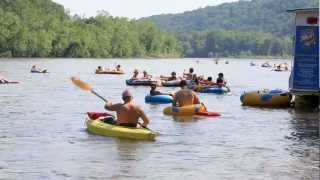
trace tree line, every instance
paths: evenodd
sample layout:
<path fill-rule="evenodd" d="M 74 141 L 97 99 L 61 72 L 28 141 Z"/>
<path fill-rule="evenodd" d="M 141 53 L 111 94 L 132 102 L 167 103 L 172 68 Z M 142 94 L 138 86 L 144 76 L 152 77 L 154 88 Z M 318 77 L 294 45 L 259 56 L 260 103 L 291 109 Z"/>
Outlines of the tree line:
<path fill-rule="evenodd" d="M 212 30 L 212 31 L 185 33 L 178 38 L 181 40 L 182 44 L 184 50 L 183 53 L 186 57 L 244 57 L 263 56 L 286 57 L 292 55 L 292 40 L 287 37 L 282 38 L 280 37 L 276 37 L 272 35 L 267 33 L 251 32 L 233 31 L 219 30 Z"/>
<path fill-rule="evenodd" d="M 82 58 L 118 58 L 141 57 L 203 57 L 276 56 L 290 56 L 292 51 L 292 35 L 283 35 L 288 29 L 292 19 L 285 17 L 276 16 L 277 12 L 283 11 L 285 6 L 296 6 L 311 0 L 264 0 L 242 1 L 235 3 L 225 4 L 215 7 L 209 7 L 199 10 L 177 15 L 159 16 L 148 19 L 130 20 L 126 18 L 112 17 L 106 11 L 101 11 L 97 16 L 88 18 L 76 15 L 72 16 L 60 5 L 49 0 L 0 0 L 0 57 L 59 57 Z M 217 22 L 211 26 L 210 22 Z M 258 11 L 261 15 L 255 15 Z M 270 13 L 275 15 L 269 17 Z M 264 19 L 263 23 L 260 18 Z M 285 24 L 286 28 L 282 28 Z"/>
<path fill-rule="evenodd" d="M 0 57 L 62 57 L 85 58 L 113 58 L 117 57 L 121 58 L 130 57 L 177 57 L 181 56 L 182 49 L 178 41 L 175 36 L 160 29 L 151 22 L 140 22 L 123 18 L 112 17 L 108 13 L 102 12 L 95 17 L 88 18 L 77 16 L 71 16 L 65 11 L 64 7 L 49 0 L 0 0 Z"/>

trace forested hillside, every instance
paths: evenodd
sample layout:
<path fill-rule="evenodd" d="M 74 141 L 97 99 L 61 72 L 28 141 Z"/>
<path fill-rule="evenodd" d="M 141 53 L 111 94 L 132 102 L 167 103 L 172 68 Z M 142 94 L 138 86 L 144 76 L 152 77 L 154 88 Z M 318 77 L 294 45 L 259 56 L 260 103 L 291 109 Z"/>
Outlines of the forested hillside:
<path fill-rule="evenodd" d="M 292 42 L 294 23 L 294 15 L 286 12 L 286 10 L 290 9 L 310 7 L 314 7 L 318 0 L 254 0 L 250 1 L 240 0 L 239 2 L 227 3 L 221 5 L 208 7 L 179 14 L 159 15 L 141 19 L 142 22 L 149 21 L 154 22 L 162 28 L 175 33 L 183 46 L 185 57 L 208 57 L 212 56 L 235 57 L 270 56 L 283 57 L 289 57 L 292 53 Z"/>
<path fill-rule="evenodd" d="M 181 48 L 176 38 L 172 35 L 161 30 L 152 23 L 144 22 L 131 21 L 125 18 L 117 18 L 109 16 L 108 13 L 101 12 L 98 16 L 90 18 L 85 18 L 77 16 L 71 16 L 66 13 L 64 7 L 55 3 L 50 0 L 0 0 L 0 57 L 87 57 L 102 58 L 115 57 L 177 57 L 181 55 Z"/>
<path fill-rule="evenodd" d="M 204 8 L 179 14 L 157 15 L 142 19 L 143 20 L 149 20 L 155 22 L 161 27 L 171 31 L 182 33 L 182 32 L 203 31 L 216 29 L 243 31 L 250 31 L 270 33 L 279 36 L 286 36 L 292 34 L 292 27 L 294 23 L 294 19 L 292 15 L 286 12 L 286 10 L 290 9 L 310 7 L 315 7 L 316 0 L 246 0 L 239 0 L 241 1 L 230 3 L 226 3 L 216 6 L 211 6 Z"/>
<path fill-rule="evenodd" d="M 49 0 L 0 0 L 0 57 L 85 57 L 89 58 L 138 57 L 208 57 L 212 56 L 235 57 L 244 56 L 248 57 L 259 56 L 275 56 L 282 57 L 291 55 L 294 17 L 285 11 L 288 9 L 314 7 L 316 0 L 262 0 L 242 1 L 231 3 L 226 3 L 218 6 L 202 8 L 197 10 L 174 15 L 162 15 L 136 20 L 113 17 L 103 10 L 95 17 L 88 18 L 69 15 L 62 6 Z"/>
<path fill-rule="evenodd" d="M 180 40 L 183 45 L 184 53 L 186 57 L 249 57 L 286 57 L 290 56 L 292 47 L 292 40 L 288 37 L 283 38 L 277 37 L 272 36 L 271 34 L 255 32 L 228 31 L 224 30 L 213 30 L 211 31 L 201 32 L 187 33 L 180 36 Z"/>

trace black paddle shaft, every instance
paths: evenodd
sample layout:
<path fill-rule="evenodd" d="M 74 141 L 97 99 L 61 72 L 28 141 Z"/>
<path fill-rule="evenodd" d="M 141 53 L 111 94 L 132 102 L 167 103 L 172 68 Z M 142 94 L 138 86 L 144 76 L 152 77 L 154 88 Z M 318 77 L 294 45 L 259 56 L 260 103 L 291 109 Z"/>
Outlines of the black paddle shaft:
<path fill-rule="evenodd" d="M 107 103 L 108 101 L 103 97 L 99 95 L 99 94 L 92 90 L 91 92 L 98 97 Z"/>

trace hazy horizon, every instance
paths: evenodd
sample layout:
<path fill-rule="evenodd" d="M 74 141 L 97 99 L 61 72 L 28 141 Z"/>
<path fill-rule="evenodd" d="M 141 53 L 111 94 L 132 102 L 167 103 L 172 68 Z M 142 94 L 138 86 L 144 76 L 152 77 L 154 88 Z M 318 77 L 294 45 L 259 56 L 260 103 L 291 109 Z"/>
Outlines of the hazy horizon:
<path fill-rule="evenodd" d="M 154 15 L 165 14 L 171 14 L 180 13 L 197 9 L 202 8 L 208 6 L 213 6 L 229 2 L 234 2 L 239 0 L 175 0 L 164 0 L 160 1 L 150 0 L 134 0 L 136 1 L 128 0 L 117 0 L 119 1 L 104 0 L 102 3 L 101 0 L 90 0 L 92 1 L 84 0 L 53 0 L 53 1 L 62 5 L 72 14 L 76 14 L 87 17 L 94 16 L 98 13 L 97 12 L 102 10 L 107 11 L 110 15 L 120 17 L 127 17 L 132 19 L 135 18 L 135 19 Z"/>

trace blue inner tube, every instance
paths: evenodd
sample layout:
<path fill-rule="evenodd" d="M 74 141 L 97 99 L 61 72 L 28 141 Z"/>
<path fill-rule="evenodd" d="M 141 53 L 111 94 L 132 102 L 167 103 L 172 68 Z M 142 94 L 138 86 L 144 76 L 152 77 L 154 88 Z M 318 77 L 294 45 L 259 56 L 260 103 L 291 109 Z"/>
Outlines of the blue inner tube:
<path fill-rule="evenodd" d="M 172 103 L 173 98 L 171 97 L 173 96 L 167 95 L 159 95 L 151 96 L 150 94 L 145 97 L 145 102 L 154 103 Z"/>
<path fill-rule="evenodd" d="M 224 87 L 213 86 L 211 87 L 207 87 L 200 90 L 200 93 L 207 93 L 222 94 L 228 92 L 226 88 Z"/>
<path fill-rule="evenodd" d="M 168 87 L 179 87 L 180 85 L 181 80 L 174 80 L 170 81 L 166 81 L 162 83 L 163 86 Z M 187 84 L 188 85 L 192 85 L 193 82 L 190 80 L 186 80 Z"/>
<path fill-rule="evenodd" d="M 128 79 L 130 80 L 126 80 L 126 84 L 129 85 L 134 85 L 132 86 L 136 85 L 149 86 L 153 83 L 156 83 L 156 81 L 148 80 L 134 80 Z"/>

